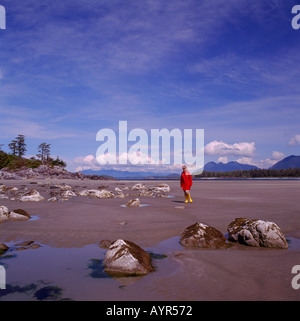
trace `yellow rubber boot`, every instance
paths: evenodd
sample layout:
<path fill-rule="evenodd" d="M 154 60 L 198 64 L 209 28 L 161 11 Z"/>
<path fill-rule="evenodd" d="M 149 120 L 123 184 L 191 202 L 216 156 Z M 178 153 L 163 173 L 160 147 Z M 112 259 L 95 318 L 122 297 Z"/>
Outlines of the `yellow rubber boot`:
<path fill-rule="evenodd" d="M 185 203 L 188 203 L 188 195 L 185 195 Z"/>
<path fill-rule="evenodd" d="M 188 196 L 190 203 L 192 203 L 193 202 L 189 193 Z"/>

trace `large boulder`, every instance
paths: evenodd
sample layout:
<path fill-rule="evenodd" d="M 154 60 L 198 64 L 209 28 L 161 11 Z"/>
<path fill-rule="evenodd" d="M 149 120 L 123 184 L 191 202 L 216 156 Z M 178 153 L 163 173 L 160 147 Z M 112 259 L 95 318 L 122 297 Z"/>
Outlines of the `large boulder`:
<path fill-rule="evenodd" d="M 21 196 L 20 201 L 24 202 L 29 201 L 35 201 L 33 202 L 43 201 L 45 199 L 37 190 L 33 189 L 28 192 L 27 192 Z"/>
<path fill-rule="evenodd" d="M 24 210 L 22 209 L 19 209 L 11 211 L 9 215 L 9 219 L 14 220 L 28 220 L 32 217 Z"/>
<path fill-rule="evenodd" d="M 151 263 L 151 259 L 150 255 L 136 244 L 127 240 L 119 239 L 111 244 L 105 256 L 103 263 L 105 266 L 105 270 L 108 274 L 116 276 L 132 276 L 145 275 L 155 270 L 154 269 Z"/>
<path fill-rule="evenodd" d="M 210 248 L 218 249 L 219 248 L 227 248 L 229 245 L 225 236 L 219 231 L 213 227 L 207 225 L 202 223 L 196 223 L 191 225 L 185 229 L 181 236 L 180 240 L 180 244 L 187 247 Z"/>
<path fill-rule="evenodd" d="M 275 223 L 256 219 L 238 218 L 229 224 L 228 229 L 228 239 L 231 241 L 235 241 L 245 245 L 257 247 L 281 248 L 288 249 L 288 244 L 283 234 L 280 229 Z"/>
<path fill-rule="evenodd" d="M 9 219 L 9 211 L 7 207 L 5 206 L 0 206 L 0 222 L 5 221 Z"/>

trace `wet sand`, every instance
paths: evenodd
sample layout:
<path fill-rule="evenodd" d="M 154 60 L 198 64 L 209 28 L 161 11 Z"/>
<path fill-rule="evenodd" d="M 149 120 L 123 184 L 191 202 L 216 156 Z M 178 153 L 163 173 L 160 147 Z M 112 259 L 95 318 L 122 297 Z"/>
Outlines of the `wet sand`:
<path fill-rule="evenodd" d="M 195 181 L 191 192 L 193 204 L 184 204 L 182 192 L 177 181 L 164 182 L 170 185 L 172 198 L 153 197 L 139 197 L 142 203 L 150 206 L 138 208 L 125 208 L 121 206 L 132 197 L 121 199 L 96 199 L 92 197 L 78 197 L 62 202 L 20 202 L 1 199 L 0 204 L 6 206 L 11 210 L 21 208 L 40 219 L 23 222 L 7 222 L 0 224 L 0 241 L 5 243 L 28 240 L 58 248 L 81 248 L 93 244 L 97 244 L 104 239 L 114 240 L 122 238 L 132 241 L 144 248 L 155 248 L 160 242 L 180 235 L 186 227 L 196 222 L 200 222 L 213 226 L 225 234 L 229 223 L 238 217 L 257 218 L 275 222 L 291 242 L 288 250 L 252 248 L 236 244 L 227 250 L 207 250 L 169 249 L 167 259 L 160 261 L 158 270 L 127 286 L 121 291 L 112 289 L 101 295 L 91 286 L 86 294 L 73 299 L 90 300 L 245 300 L 300 300 L 300 290 L 294 290 L 291 285 L 293 276 L 291 272 L 293 265 L 300 265 L 300 247 L 297 241 L 300 237 L 300 181 L 271 180 L 229 181 L 206 180 Z M 133 186 L 138 181 L 72 181 L 68 180 L 64 182 L 74 187 L 76 191 L 103 185 L 113 192 L 115 187 Z M 2 185 L 19 187 L 26 184 L 28 188 L 36 188 L 44 197 L 49 198 L 49 184 L 62 183 L 62 180 L 51 180 L 43 182 L 44 186 L 29 183 L 39 180 L 1 181 Z M 157 185 L 159 181 L 141 181 L 148 187 Z M 183 205 L 184 209 L 176 208 Z"/>

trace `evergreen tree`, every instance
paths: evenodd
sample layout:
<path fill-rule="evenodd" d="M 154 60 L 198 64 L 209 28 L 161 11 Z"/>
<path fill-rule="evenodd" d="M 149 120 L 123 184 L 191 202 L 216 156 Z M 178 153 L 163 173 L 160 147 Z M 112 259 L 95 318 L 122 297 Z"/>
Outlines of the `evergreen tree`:
<path fill-rule="evenodd" d="M 20 157 L 24 156 L 27 150 L 26 147 L 27 146 L 25 142 L 25 136 L 20 134 L 16 137 L 17 147 L 17 152 L 19 157 Z"/>
<path fill-rule="evenodd" d="M 9 144 L 8 144 L 10 151 L 11 149 L 11 154 L 15 156 L 17 153 L 17 142 L 18 141 L 14 140 Z"/>
<path fill-rule="evenodd" d="M 50 144 L 43 143 L 38 146 L 38 154 L 36 156 L 42 161 L 43 165 L 45 160 L 49 160 L 50 156 L 50 145 L 52 144 Z"/>

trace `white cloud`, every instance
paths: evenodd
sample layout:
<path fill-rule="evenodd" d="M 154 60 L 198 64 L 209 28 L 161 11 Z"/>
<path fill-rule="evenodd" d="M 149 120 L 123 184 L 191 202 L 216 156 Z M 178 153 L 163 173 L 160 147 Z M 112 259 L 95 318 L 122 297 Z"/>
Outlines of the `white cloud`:
<path fill-rule="evenodd" d="M 230 155 L 243 156 L 247 156 L 249 157 L 254 156 L 255 149 L 256 150 L 254 142 L 248 143 L 249 142 L 244 142 L 232 144 L 228 144 L 221 141 L 216 141 L 216 140 L 209 143 L 205 146 L 205 154 L 210 155 L 216 155 L 225 156 Z"/>
<path fill-rule="evenodd" d="M 289 146 L 293 146 L 297 144 L 299 144 L 300 146 L 300 135 L 294 135 L 296 136 L 292 137 L 288 144 Z"/>
<path fill-rule="evenodd" d="M 221 162 L 224 164 L 228 163 L 228 157 L 226 156 L 222 157 L 219 157 L 218 159 L 218 163 Z"/>
<path fill-rule="evenodd" d="M 266 168 L 266 169 L 271 167 L 279 161 L 286 157 L 286 155 L 282 153 L 277 151 L 273 151 L 272 154 L 271 158 L 267 158 L 263 160 L 255 160 L 251 157 L 243 157 L 239 159 L 235 160 L 241 164 L 246 164 L 255 166 L 259 168 Z"/>
<path fill-rule="evenodd" d="M 284 153 L 276 151 L 273 151 L 272 154 L 272 159 L 275 160 L 279 161 L 286 157 L 286 155 Z"/>

